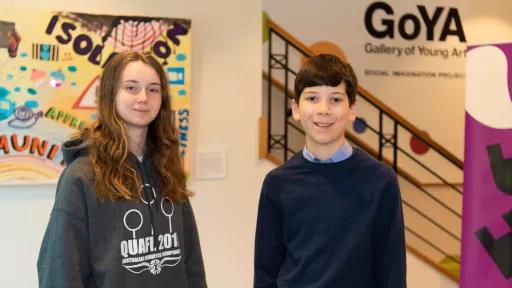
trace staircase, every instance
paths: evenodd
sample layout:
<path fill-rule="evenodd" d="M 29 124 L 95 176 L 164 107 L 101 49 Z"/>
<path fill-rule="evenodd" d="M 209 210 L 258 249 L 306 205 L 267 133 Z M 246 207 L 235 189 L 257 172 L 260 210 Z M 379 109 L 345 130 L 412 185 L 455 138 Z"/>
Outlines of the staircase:
<path fill-rule="evenodd" d="M 360 85 L 357 90 L 358 119 L 346 132 L 347 139 L 354 145 L 366 150 L 369 154 L 393 167 L 398 176 L 401 189 L 405 223 L 406 242 L 408 251 L 458 283 L 460 267 L 461 224 L 463 162 L 411 123 L 380 101 Z M 305 146 L 304 133 L 299 123 L 291 118 L 290 100 L 293 95 L 293 82 L 303 60 L 314 55 L 311 50 L 271 20 L 267 20 L 267 40 L 264 56 L 266 62 L 263 80 L 265 96 L 263 100 L 264 114 L 260 119 L 260 157 L 268 159 L 279 166 Z M 418 156 L 411 148 L 413 140 L 427 153 Z"/>

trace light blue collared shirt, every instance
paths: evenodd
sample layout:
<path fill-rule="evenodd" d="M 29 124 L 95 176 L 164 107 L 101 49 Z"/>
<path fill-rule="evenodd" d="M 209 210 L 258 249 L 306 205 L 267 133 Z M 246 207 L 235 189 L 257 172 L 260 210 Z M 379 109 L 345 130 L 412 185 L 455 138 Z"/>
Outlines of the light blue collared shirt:
<path fill-rule="evenodd" d="M 345 160 L 351 156 L 353 152 L 353 147 L 345 140 L 344 144 L 329 158 L 325 160 L 320 160 L 309 151 L 306 146 L 304 147 L 303 151 L 303 155 L 308 161 L 316 163 L 332 163 L 339 162 Z"/>

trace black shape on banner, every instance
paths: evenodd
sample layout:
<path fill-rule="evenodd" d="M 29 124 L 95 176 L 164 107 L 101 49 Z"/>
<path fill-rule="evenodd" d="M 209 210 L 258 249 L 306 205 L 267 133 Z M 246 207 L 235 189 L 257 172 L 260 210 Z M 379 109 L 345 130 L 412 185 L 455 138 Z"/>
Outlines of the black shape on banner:
<path fill-rule="evenodd" d="M 496 185 L 502 192 L 512 196 L 512 158 L 504 160 L 500 144 L 494 144 L 487 147 L 488 156 L 494 180 Z"/>
<path fill-rule="evenodd" d="M 512 232 L 507 233 L 507 234 L 500 238 L 496 239 L 493 237 L 487 227 L 482 227 L 475 232 L 476 237 L 478 238 L 480 242 L 499 269 L 503 276 L 507 279 L 512 278 Z M 510 228 L 512 228 L 512 210 L 509 211 L 502 216 Z"/>

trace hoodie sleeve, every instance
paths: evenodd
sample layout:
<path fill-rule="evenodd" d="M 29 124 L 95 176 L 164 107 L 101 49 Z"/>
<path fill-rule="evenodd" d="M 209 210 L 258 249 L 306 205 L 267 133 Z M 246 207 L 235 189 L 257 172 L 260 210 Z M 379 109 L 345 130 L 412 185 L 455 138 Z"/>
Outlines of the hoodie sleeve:
<path fill-rule="evenodd" d="M 193 288 L 206 288 L 207 286 L 205 276 L 204 266 L 202 256 L 198 232 L 193 211 L 188 199 L 184 204 L 183 214 L 184 238 L 187 243 L 184 243 L 185 265 L 186 273 L 188 281 L 188 287 Z"/>
<path fill-rule="evenodd" d="M 39 287 L 46 288 L 81 287 L 88 286 L 87 283 L 90 273 L 87 220 L 86 219 L 86 208 L 82 187 L 83 183 L 79 177 L 71 175 L 69 167 L 62 173 L 57 188 L 55 202 L 40 250 L 37 266 L 39 281 Z"/>

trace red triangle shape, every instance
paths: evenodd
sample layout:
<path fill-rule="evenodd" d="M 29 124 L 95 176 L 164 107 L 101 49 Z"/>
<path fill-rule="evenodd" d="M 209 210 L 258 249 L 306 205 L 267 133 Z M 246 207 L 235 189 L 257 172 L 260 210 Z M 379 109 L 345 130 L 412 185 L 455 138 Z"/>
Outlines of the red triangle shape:
<path fill-rule="evenodd" d="M 78 109 L 95 110 L 96 108 L 96 89 L 100 82 L 100 76 L 96 76 L 87 86 L 72 107 L 74 109 Z"/>

